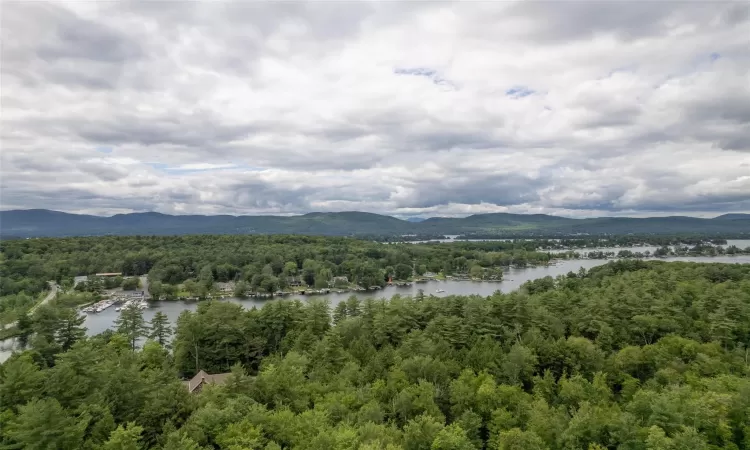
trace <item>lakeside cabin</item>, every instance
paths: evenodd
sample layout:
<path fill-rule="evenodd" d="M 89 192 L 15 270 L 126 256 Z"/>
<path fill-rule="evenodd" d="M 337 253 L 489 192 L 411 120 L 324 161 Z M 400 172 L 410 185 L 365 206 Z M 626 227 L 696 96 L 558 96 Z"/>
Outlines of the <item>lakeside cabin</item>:
<path fill-rule="evenodd" d="M 234 291 L 235 287 L 235 283 L 233 282 L 216 282 L 215 285 L 218 290 L 221 294 L 232 294 Z"/>
<path fill-rule="evenodd" d="M 302 286 L 302 277 L 289 276 L 288 278 L 287 276 L 287 285 L 291 287 L 297 287 Z"/>

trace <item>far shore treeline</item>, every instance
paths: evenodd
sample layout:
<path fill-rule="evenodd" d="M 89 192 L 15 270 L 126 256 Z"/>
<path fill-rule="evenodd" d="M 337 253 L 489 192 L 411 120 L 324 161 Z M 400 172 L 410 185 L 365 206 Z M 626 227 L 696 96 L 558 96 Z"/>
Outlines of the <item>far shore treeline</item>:
<path fill-rule="evenodd" d="M 459 243 L 448 245 L 389 245 L 351 238 L 280 235 L 198 235 L 194 236 L 118 236 L 79 238 L 46 238 L 0 242 L 3 259 L 1 265 L 0 295 L 10 295 L 24 292 L 29 295 L 35 295 L 45 290 L 48 279 L 62 284 L 72 282 L 73 277 L 104 272 L 121 272 L 125 277 L 147 275 L 151 284 L 176 285 L 191 281 L 207 283 L 215 282 L 242 281 L 254 287 L 263 285 L 268 292 L 285 288 L 292 277 L 310 286 L 323 286 L 334 277 L 344 277 L 364 287 L 383 286 L 388 279 L 403 280 L 428 272 L 449 274 L 474 274 L 480 277 L 484 271 L 503 267 L 545 263 L 550 259 L 549 253 L 534 251 L 535 244 L 528 242 L 509 242 Z"/>
<path fill-rule="evenodd" d="M 480 280 L 501 280 L 504 268 L 544 264 L 555 258 L 578 258 L 587 252 L 587 248 L 617 245 L 659 245 L 653 256 L 734 254 L 748 251 L 731 246 L 717 246 L 726 243 L 725 239 L 693 236 L 621 236 L 604 239 L 588 237 L 553 240 L 526 240 L 473 242 L 460 240 L 446 244 L 387 244 L 351 238 L 290 235 L 191 235 L 187 236 L 116 236 L 11 240 L 0 242 L 0 325 L 13 323 L 39 301 L 48 287 L 47 281 L 55 281 L 61 286 L 60 301 L 72 304 L 89 303 L 96 300 L 101 290 L 118 287 L 128 290 L 143 288 L 155 299 L 168 300 L 187 297 L 204 298 L 214 292 L 218 283 L 228 283 L 229 293 L 238 296 L 253 292 L 269 294 L 298 287 L 321 288 L 370 288 L 383 286 L 389 281 L 412 281 L 424 275 Z M 101 272 L 120 272 L 124 276 L 90 284 L 78 283 L 74 292 L 74 277 Z M 629 258 L 643 257 L 645 253 L 613 249 L 612 252 L 589 252 L 588 258 L 606 258 L 614 256 Z M 148 284 L 142 287 L 136 277 L 147 277 Z M 572 248 L 569 252 L 552 254 L 548 251 Z"/>

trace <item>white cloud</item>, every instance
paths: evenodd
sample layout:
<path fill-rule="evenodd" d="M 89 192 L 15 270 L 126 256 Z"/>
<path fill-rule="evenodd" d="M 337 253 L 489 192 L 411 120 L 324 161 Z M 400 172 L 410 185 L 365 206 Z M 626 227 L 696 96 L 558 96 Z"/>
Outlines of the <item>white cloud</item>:
<path fill-rule="evenodd" d="M 750 45 L 750 8 L 742 3 L 613 2 L 428 3 L 424 2 L 278 3 L 130 2 L 8 3 L 2 15 L 2 208 L 43 208 L 102 213 L 152 210 L 175 213 L 299 213 L 314 210 L 362 210 L 400 215 L 460 215 L 483 212 L 555 213 L 573 216 L 675 214 L 709 215 L 729 211 L 750 211 Z"/>

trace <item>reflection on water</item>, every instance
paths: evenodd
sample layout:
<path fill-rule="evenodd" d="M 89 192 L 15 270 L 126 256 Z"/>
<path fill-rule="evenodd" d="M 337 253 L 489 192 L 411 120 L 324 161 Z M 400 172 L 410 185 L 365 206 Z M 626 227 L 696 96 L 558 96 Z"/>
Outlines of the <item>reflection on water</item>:
<path fill-rule="evenodd" d="M 425 295 L 434 295 L 438 297 L 453 295 L 475 295 L 488 296 L 499 290 L 505 293 L 513 291 L 528 281 L 549 276 L 555 277 L 572 271 L 576 272 L 582 267 L 588 269 L 607 263 L 609 260 L 559 260 L 555 265 L 523 268 L 506 269 L 503 282 L 437 281 L 422 283 L 415 283 L 407 287 L 390 286 L 378 291 L 356 293 L 360 299 L 371 298 L 390 298 L 397 294 L 404 296 L 415 296 L 421 288 Z M 144 311 L 144 318 L 149 321 L 157 311 L 166 313 L 173 325 L 181 312 L 185 310 L 195 311 L 198 302 L 171 301 L 155 303 Z M 112 307 L 100 313 L 88 314 L 85 323 L 89 335 L 101 333 L 112 326 L 119 313 Z M 673 257 L 662 259 L 666 261 L 710 262 L 721 263 L 750 263 L 750 255 L 702 257 Z M 304 301 L 311 299 L 327 299 L 332 307 L 355 293 L 331 293 L 324 295 L 283 297 L 287 299 L 298 298 Z M 246 308 L 259 307 L 271 300 L 265 299 L 233 299 L 222 300 L 242 305 Z M 8 358 L 15 344 L 0 341 L 0 362 Z M 438 289 L 445 291 L 437 293 Z"/>

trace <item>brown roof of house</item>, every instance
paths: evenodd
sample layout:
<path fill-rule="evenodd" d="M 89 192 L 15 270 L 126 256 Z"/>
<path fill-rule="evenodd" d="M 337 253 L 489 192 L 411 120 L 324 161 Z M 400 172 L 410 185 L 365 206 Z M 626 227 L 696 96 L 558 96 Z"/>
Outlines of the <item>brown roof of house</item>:
<path fill-rule="evenodd" d="M 200 386 L 205 383 L 218 384 L 223 384 L 231 373 L 209 374 L 202 370 L 200 370 L 192 379 L 186 382 L 187 387 L 190 393 L 192 392 Z"/>

